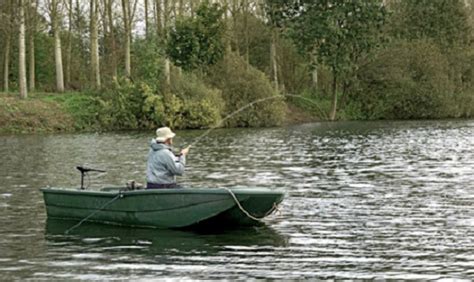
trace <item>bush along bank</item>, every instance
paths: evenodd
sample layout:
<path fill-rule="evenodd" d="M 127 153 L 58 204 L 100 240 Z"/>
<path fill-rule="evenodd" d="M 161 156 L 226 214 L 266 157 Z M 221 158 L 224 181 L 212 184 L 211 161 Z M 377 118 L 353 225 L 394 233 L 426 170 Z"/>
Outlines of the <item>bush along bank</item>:
<path fill-rule="evenodd" d="M 43 132 L 66 131 L 96 131 L 142 129 L 148 129 L 166 125 L 176 129 L 195 129 L 215 127 L 260 127 L 281 125 L 285 122 L 286 105 L 282 99 L 274 99 L 256 104 L 234 115 L 229 119 L 223 120 L 226 116 L 258 99 L 278 95 L 264 74 L 253 67 L 249 66 L 238 56 L 234 55 L 225 58 L 221 63 L 209 68 L 207 74 L 197 74 L 190 72 L 182 72 L 176 68 L 172 68 L 172 85 L 167 85 L 163 80 L 155 79 L 135 81 L 125 78 L 116 79 L 101 90 L 82 92 L 58 93 L 41 93 L 33 94 L 26 100 L 21 100 L 11 95 L 1 94 L 1 102 L 0 127 L 2 132 Z"/>

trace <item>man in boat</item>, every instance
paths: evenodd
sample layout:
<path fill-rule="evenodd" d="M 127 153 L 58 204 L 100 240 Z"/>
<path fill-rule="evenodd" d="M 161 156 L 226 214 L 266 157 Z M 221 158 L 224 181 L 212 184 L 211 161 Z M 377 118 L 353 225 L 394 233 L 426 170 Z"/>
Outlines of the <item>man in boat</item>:
<path fill-rule="evenodd" d="M 185 168 L 186 156 L 189 151 L 189 147 L 182 150 L 179 156 L 175 156 L 171 149 L 173 143 L 173 139 L 176 134 L 172 132 L 170 128 L 167 127 L 157 128 L 156 132 L 157 138 L 152 139 L 148 156 L 147 169 L 147 189 L 179 188 L 176 182 L 176 175 L 183 175 Z"/>

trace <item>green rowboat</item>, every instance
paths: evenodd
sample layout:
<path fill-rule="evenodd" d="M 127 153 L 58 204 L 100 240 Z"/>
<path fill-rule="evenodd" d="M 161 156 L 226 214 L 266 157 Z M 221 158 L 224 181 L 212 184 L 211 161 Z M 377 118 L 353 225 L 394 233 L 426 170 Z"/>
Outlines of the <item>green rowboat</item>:
<path fill-rule="evenodd" d="M 284 192 L 261 188 L 233 188 L 191 189 L 187 188 L 173 189 L 127 190 L 115 187 L 94 191 L 78 189 L 42 188 L 48 218 L 69 219 L 80 221 L 88 221 L 129 226 L 136 226 L 162 228 L 182 228 L 208 224 L 220 227 L 221 226 L 252 225 L 259 224 L 260 219 L 272 213 L 283 199 Z"/>

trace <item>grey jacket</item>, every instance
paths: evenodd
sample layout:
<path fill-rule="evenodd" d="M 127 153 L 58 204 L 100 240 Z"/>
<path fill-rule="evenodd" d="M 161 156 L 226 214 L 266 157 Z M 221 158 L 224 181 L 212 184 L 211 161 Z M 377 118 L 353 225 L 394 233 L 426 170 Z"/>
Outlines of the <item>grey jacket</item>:
<path fill-rule="evenodd" d="M 183 175 L 185 168 L 185 156 L 183 155 L 177 158 L 172 152 L 170 147 L 168 145 L 161 143 L 157 143 L 155 139 L 153 139 L 150 144 L 150 148 L 148 156 L 147 169 L 147 183 L 164 184 L 169 184 L 176 183 L 176 175 Z"/>

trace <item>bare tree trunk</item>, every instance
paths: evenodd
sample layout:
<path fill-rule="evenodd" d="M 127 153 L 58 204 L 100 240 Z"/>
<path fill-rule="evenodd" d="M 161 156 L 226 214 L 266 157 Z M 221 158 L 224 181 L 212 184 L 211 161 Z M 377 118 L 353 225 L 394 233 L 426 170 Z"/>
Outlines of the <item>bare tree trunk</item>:
<path fill-rule="evenodd" d="M 317 62 L 317 58 L 315 54 L 313 54 L 312 57 L 313 64 L 312 66 L 313 68 L 311 72 L 312 78 L 312 86 L 314 91 L 317 91 L 318 89 L 318 71 Z"/>
<path fill-rule="evenodd" d="M 148 10 L 148 0 L 144 0 L 144 5 L 145 13 L 144 17 L 145 15 L 145 34 L 146 38 L 149 38 L 149 27 Z"/>
<path fill-rule="evenodd" d="M 91 78 L 93 82 L 93 86 L 96 88 L 100 88 L 101 84 L 100 77 L 99 52 L 98 33 L 98 12 L 99 14 L 98 4 L 97 0 L 90 0 L 90 31 L 91 43 L 90 41 L 91 47 Z"/>
<path fill-rule="evenodd" d="M 162 17 L 162 11 L 161 0 L 155 0 L 154 3 L 154 17 L 156 29 L 156 33 L 158 37 L 160 37 L 162 33 L 163 28 Z"/>
<path fill-rule="evenodd" d="M 57 87 L 57 91 L 60 92 L 64 92 L 64 79 L 63 74 L 62 53 L 61 44 L 60 33 L 57 27 L 54 32 L 55 52 L 56 77 Z"/>
<path fill-rule="evenodd" d="M 9 18 L 7 19 L 8 25 L 6 29 L 6 36 L 5 41 L 3 66 L 4 72 L 4 78 L 3 76 L 4 84 L 3 82 L 5 92 L 9 92 L 10 59 L 11 41 L 12 26 L 13 12 L 13 1 L 8 1 L 8 14 Z"/>
<path fill-rule="evenodd" d="M 167 39 L 167 30 L 169 22 L 169 15 L 168 17 L 169 9 L 168 0 L 164 0 L 163 13 L 163 20 L 164 18 L 163 24 L 164 30 L 164 34 L 165 42 Z M 165 60 L 165 69 L 164 69 L 166 85 L 169 88 L 171 85 L 171 72 L 170 61 L 168 57 L 166 57 Z"/>
<path fill-rule="evenodd" d="M 332 88 L 333 96 L 331 109 L 330 118 L 331 121 L 334 121 L 336 117 L 337 105 L 337 75 L 335 71 L 333 71 L 333 79 Z"/>
<path fill-rule="evenodd" d="M 10 57 L 10 52 L 11 38 L 10 31 L 8 31 L 6 36 L 4 54 L 4 90 L 5 92 L 9 92 L 9 77 Z"/>
<path fill-rule="evenodd" d="M 30 0 L 31 8 L 30 6 L 31 12 L 29 19 L 30 22 L 29 39 L 29 88 L 31 92 L 35 91 L 35 36 L 37 25 L 37 20 L 36 22 L 37 14 L 36 16 L 37 10 L 37 4 L 36 0 Z"/>
<path fill-rule="evenodd" d="M 191 18 L 194 18 L 194 12 L 195 8 L 194 4 L 196 4 L 193 2 L 199 2 L 195 0 L 189 0 L 190 10 L 190 14 Z"/>
<path fill-rule="evenodd" d="M 69 0 L 68 20 L 69 22 L 68 33 L 68 37 L 66 51 L 66 74 L 65 83 L 67 87 L 69 87 L 71 82 L 71 68 L 72 48 L 72 25 L 73 5 L 73 0 Z"/>
<path fill-rule="evenodd" d="M 273 79 L 274 87 L 277 91 L 279 90 L 278 71 L 277 59 L 276 46 L 276 36 L 275 31 L 272 30 L 271 44 L 270 49 L 271 62 Z"/>
<path fill-rule="evenodd" d="M 224 14 L 224 18 L 226 29 L 225 43 L 226 47 L 226 52 L 229 53 L 231 52 L 231 38 L 232 34 L 231 31 L 230 26 L 228 23 L 228 1 L 230 0 L 224 0 Z M 191 2 L 192 4 L 192 0 L 191 0 Z"/>
<path fill-rule="evenodd" d="M 238 0 L 232 0 L 232 8 L 233 26 L 233 39 L 236 53 L 239 54 L 240 54 L 239 42 L 238 38 L 237 29 L 237 20 L 238 4 Z"/>
<path fill-rule="evenodd" d="M 27 98 L 27 90 L 26 67 L 26 57 L 25 34 L 25 12 L 24 8 L 25 4 L 25 0 L 19 0 L 19 44 L 19 59 L 18 63 L 19 77 L 18 76 L 19 82 L 19 86 L 20 98 L 25 99 Z"/>
<path fill-rule="evenodd" d="M 318 70 L 316 66 L 315 65 L 312 71 L 312 82 L 313 88 L 316 92 L 318 89 Z"/>
<path fill-rule="evenodd" d="M 126 76 L 130 77 L 131 75 L 131 61 L 130 54 L 131 50 L 130 27 L 130 4 L 129 0 L 122 0 L 122 5 L 123 17 L 125 33 L 125 70 Z"/>
<path fill-rule="evenodd" d="M 178 14 L 181 18 L 184 14 L 184 5 L 183 0 L 179 0 L 178 13 Z"/>
<path fill-rule="evenodd" d="M 117 77 L 117 62 L 116 53 L 117 55 L 116 49 L 116 45 L 115 32 L 113 19 L 112 8 L 113 0 L 107 0 L 106 7 L 105 6 L 110 33 L 111 49 L 111 58 L 112 74 L 114 78 Z"/>
<path fill-rule="evenodd" d="M 244 15 L 244 34 L 245 52 L 245 59 L 248 65 L 249 63 L 249 44 L 248 25 L 248 21 L 249 5 L 248 0 L 244 0 L 243 3 L 244 7 L 243 11 Z"/>
<path fill-rule="evenodd" d="M 60 28 L 60 14 L 58 10 L 58 0 L 52 0 L 52 16 L 51 14 L 53 28 L 54 40 L 55 65 L 56 73 L 56 87 L 58 92 L 64 92 L 64 78 L 63 74 L 62 51 L 61 47 Z"/>

